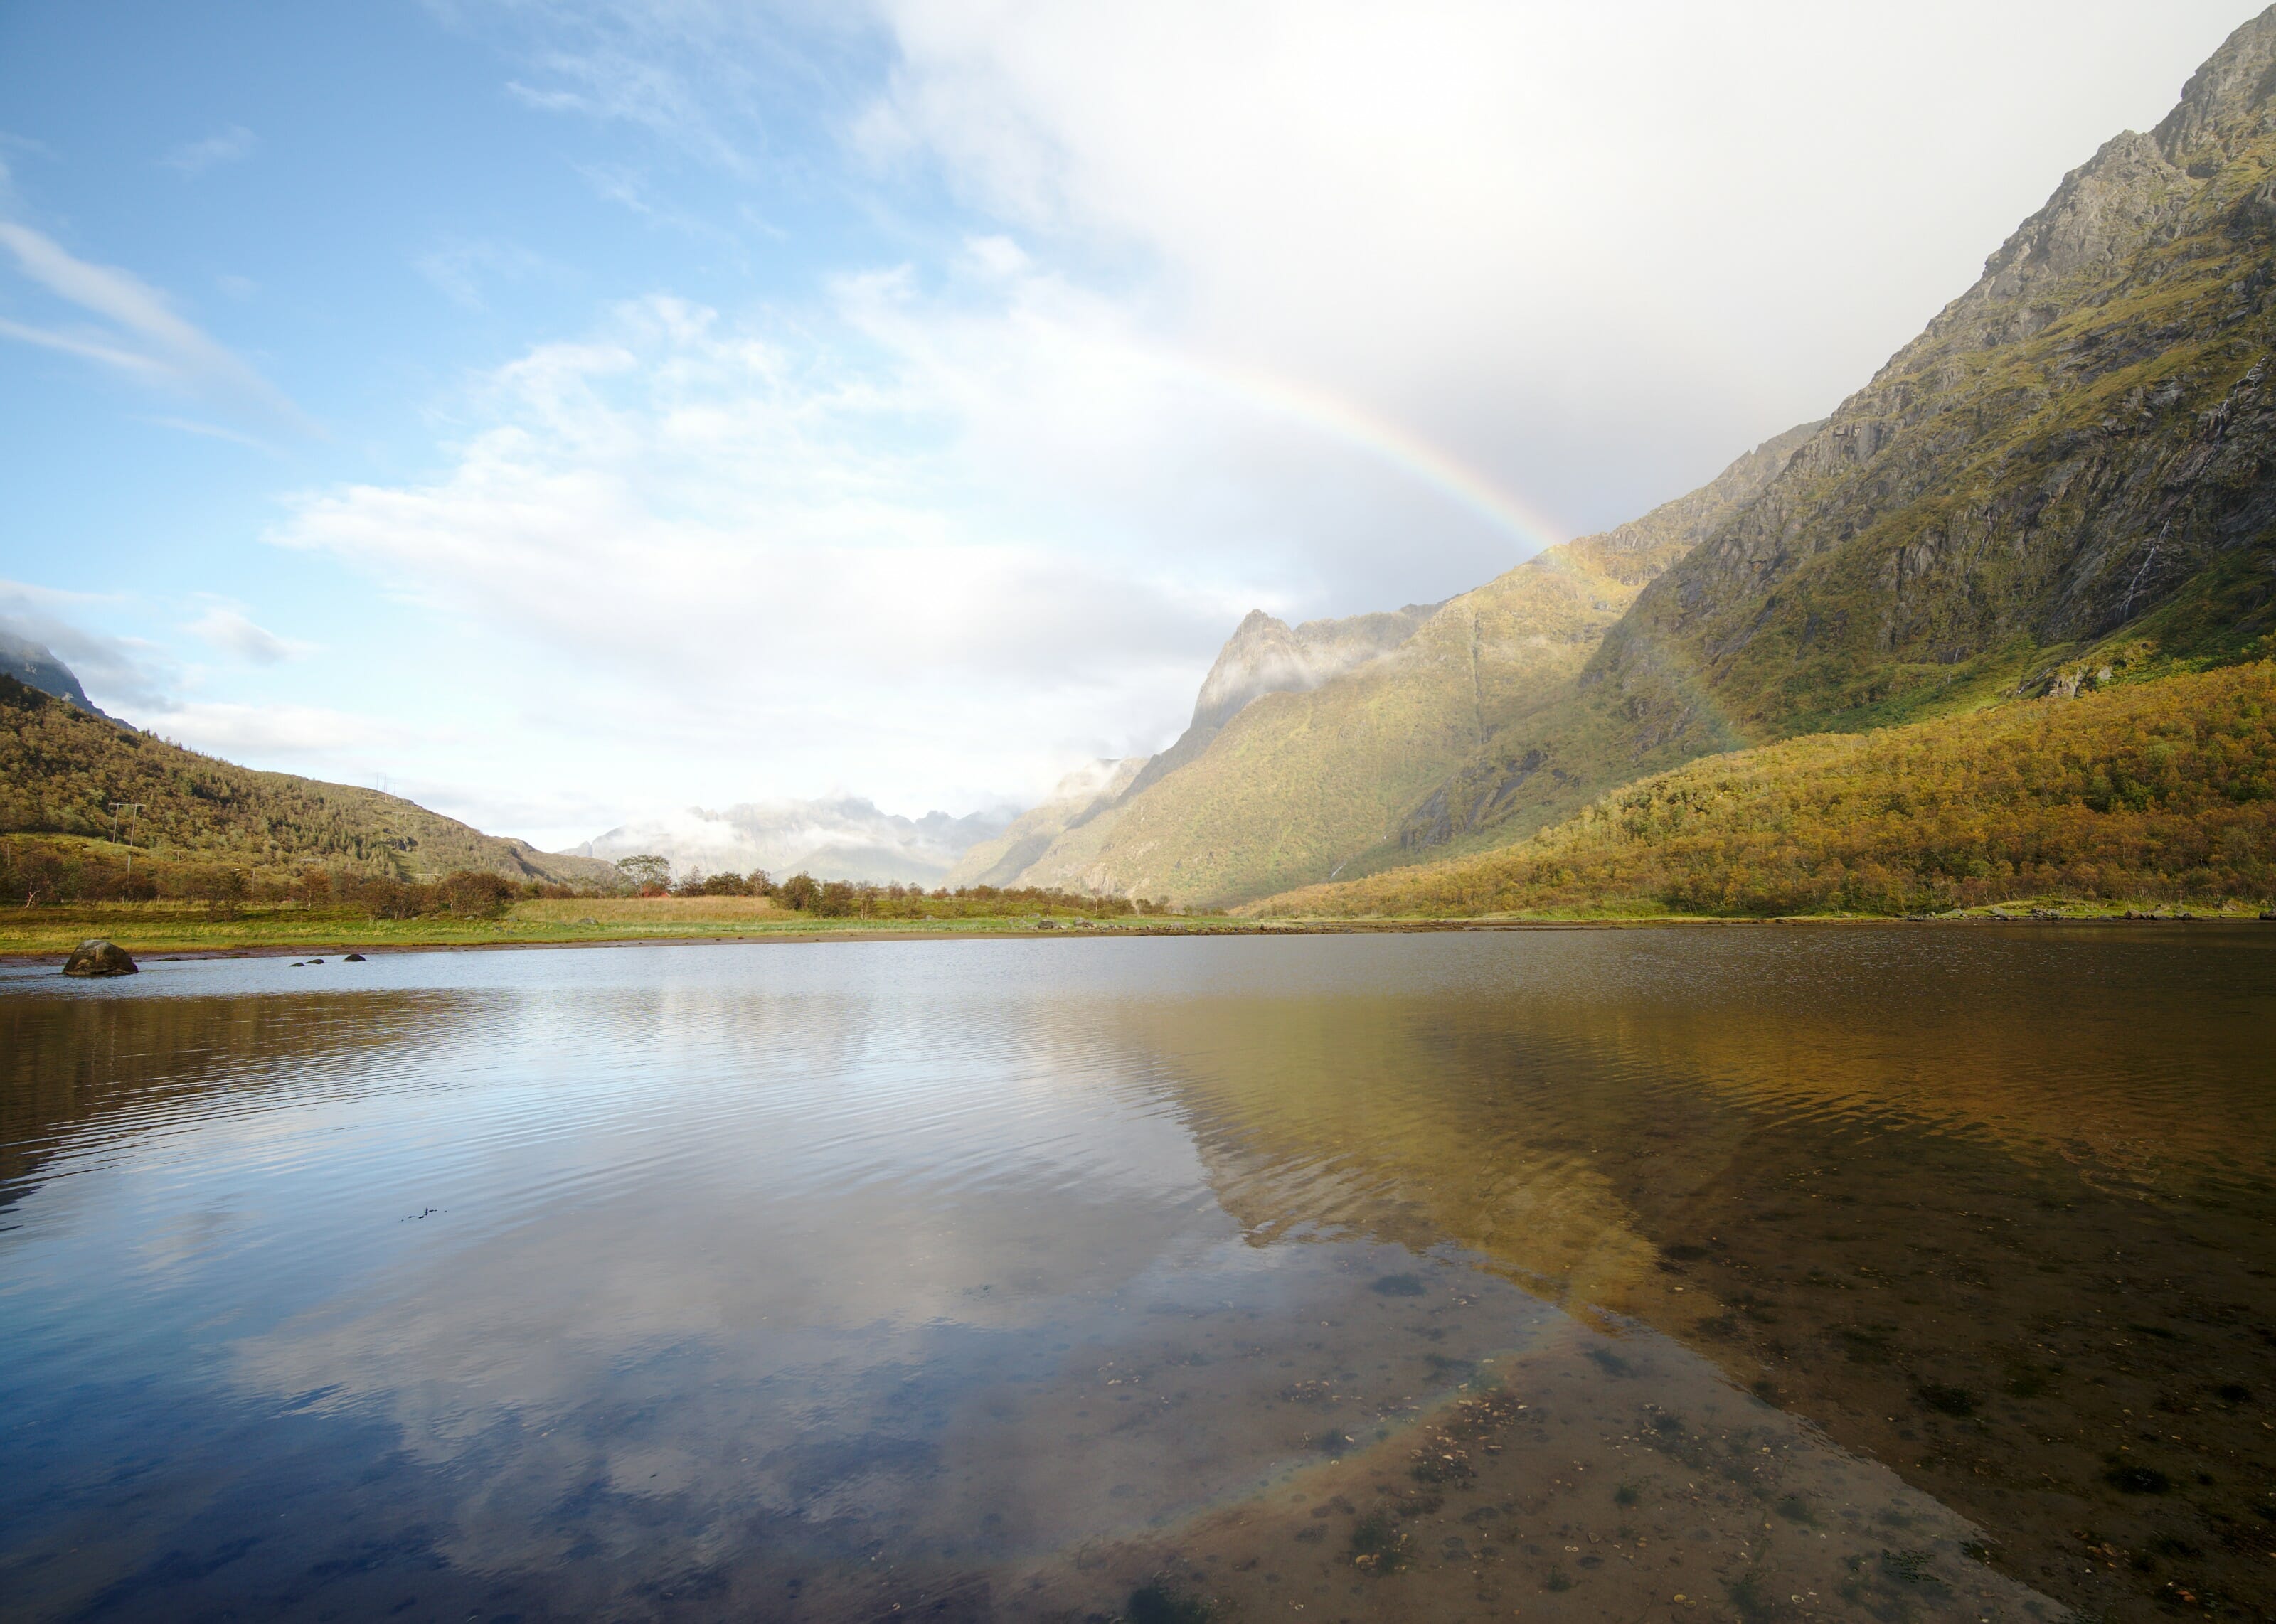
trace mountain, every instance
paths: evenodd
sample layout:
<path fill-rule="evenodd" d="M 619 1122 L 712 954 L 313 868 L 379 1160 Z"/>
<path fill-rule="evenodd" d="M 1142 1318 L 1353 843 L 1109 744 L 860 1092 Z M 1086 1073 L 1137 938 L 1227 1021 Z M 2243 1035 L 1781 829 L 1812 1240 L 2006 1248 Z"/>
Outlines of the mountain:
<path fill-rule="evenodd" d="M 1020 878 L 1215 903 L 1510 845 L 1625 784 L 1702 757 L 1810 733 L 1854 732 L 2255 658 L 2276 645 L 2276 7 L 2236 30 L 2152 132 L 2120 134 L 2071 175 L 1988 261 L 1981 277 L 1828 419 L 1768 443 L 1699 492 L 1609 535 L 1570 543 L 1438 608 L 1402 643 L 1306 690 L 1254 699 L 1187 759 L 1145 774 L 1119 804 L 1069 829 Z"/>
<path fill-rule="evenodd" d="M 938 886 L 971 847 L 1001 835 L 1013 819 L 1010 809 L 987 811 L 960 818 L 936 811 L 916 820 L 884 812 L 865 798 L 744 804 L 717 812 L 694 807 L 618 827 L 560 856 L 611 860 L 638 854 L 656 854 L 670 859 L 676 877 L 762 869 L 778 877 L 804 871 L 818 879 Z"/>
<path fill-rule="evenodd" d="M 1404 817 L 1451 774 L 1570 682 L 1638 590 L 1692 548 L 1712 525 L 1752 499 L 1815 425 L 1788 432 L 1736 461 L 1711 484 L 1613 532 L 1551 548 L 1484 586 L 1441 604 L 1295 628 L 1252 612 L 1211 668 L 1187 735 L 1141 772 L 1119 801 L 1074 823 L 1018 877 L 1020 883 L 1115 890 L 1193 903 L 1235 901 L 1399 862 L 1409 855 L 1398 841 Z"/>
<path fill-rule="evenodd" d="M 607 865 L 543 854 L 522 841 L 494 837 L 401 798 L 361 788 L 248 769 L 173 745 L 6 675 L 0 675 L 0 833 L 110 837 L 131 834 L 134 845 L 171 860 L 231 865 L 279 877 L 311 865 L 408 879 L 425 879 L 467 868 L 567 884 L 614 880 Z M 135 810 L 114 818 L 112 806 L 134 802 Z"/>
<path fill-rule="evenodd" d="M 2150 134 L 2121 133 L 2071 175 L 1987 262 L 1982 276 L 1799 448 L 1762 494 L 1641 596 L 1561 700 L 1482 752 L 1408 820 L 1409 844 L 1460 850 L 1517 838 L 1567 807 L 1506 787 L 1546 768 L 1598 789 L 1697 755 L 1813 730 L 1855 730 L 2095 681 L 2103 669 L 2138 675 L 2247 657 L 2267 647 L 2276 593 L 2276 381 L 2269 373 L 2276 337 L 2275 8 L 2242 26 L 2189 81 L 2175 110 Z"/>
<path fill-rule="evenodd" d="M 74 673 L 47 647 L 0 628 L 0 676 L 10 676 L 27 686 L 66 701 L 90 714 L 105 715 L 88 699 Z"/>

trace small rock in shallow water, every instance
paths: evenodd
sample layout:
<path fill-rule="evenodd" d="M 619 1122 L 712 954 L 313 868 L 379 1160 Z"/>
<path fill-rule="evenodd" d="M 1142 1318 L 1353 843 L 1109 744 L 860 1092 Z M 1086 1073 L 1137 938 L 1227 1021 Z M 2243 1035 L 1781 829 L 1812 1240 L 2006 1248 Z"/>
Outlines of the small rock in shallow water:
<path fill-rule="evenodd" d="M 73 977 L 96 978 L 139 973 L 139 968 L 125 950 L 106 939 L 89 939 L 80 945 L 67 958 L 62 972 Z"/>

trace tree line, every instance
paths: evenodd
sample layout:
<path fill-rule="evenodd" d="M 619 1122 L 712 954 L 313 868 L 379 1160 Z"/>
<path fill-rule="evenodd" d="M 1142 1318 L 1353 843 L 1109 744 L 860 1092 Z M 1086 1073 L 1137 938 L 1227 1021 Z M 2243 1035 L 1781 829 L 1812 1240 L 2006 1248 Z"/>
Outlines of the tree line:
<path fill-rule="evenodd" d="M 593 890 L 541 881 L 519 880 L 489 871 L 462 869 L 429 879 L 413 880 L 350 868 L 305 867 L 296 873 L 281 874 L 239 865 L 176 859 L 34 836 L 0 836 L 0 903 L 20 908 L 122 903 L 201 904 L 211 918 L 231 918 L 248 907 L 289 907 L 360 914 L 375 918 L 404 919 L 424 917 L 497 918 L 518 901 L 598 895 Z"/>
<path fill-rule="evenodd" d="M 803 871 L 777 881 L 762 869 L 746 873 L 693 872 L 675 884 L 671 882 L 671 865 L 660 856 L 648 854 L 618 860 L 618 865 L 628 886 L 642 895 L 740 896 L 771 899 L 778 907 L 822 918 L 903 919 L 1062 915 L 1096 918 L 1159 915 L 1170 911 L 1166 900 L 1072 892 L 1056 888 L 938 887 L 929 890 L 911 884 L 818 880 Z"/>
<path fill-rule="evenodd" d="M 1102 918 L 1164 913 L 1168 905 L 1161 901 L 1074 893 L 1056 888 L 936 888 L 820 880 L 802 872 L 777 881 L 764 872 L 694 873 L 672 885 L 669 862 L 656 856 L 623 859 L 615 885 L 578 886 L 513 879 L 489 871 L 465 869 L 423 880 L 312 865 L 284 872 L 234 864 L 174 858 L 56 837 L 0 835 L 0 903 L 26 908 L 123 903 L 198 904 L 214 918 L 231 918 L 249 907 L 324 910 L 383 919 L 429 918 L 496 918 L 520 901 L 588 899 L 631 895 L 768 899 L 778 908 L 824 918 L 923 919 L 1036 915 Z"/>

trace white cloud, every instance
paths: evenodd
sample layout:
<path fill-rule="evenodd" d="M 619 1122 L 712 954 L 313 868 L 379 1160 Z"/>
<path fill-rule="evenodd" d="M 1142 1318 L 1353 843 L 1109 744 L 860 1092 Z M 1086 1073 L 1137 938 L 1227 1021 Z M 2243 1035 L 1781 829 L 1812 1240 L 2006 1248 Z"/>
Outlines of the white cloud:
<path fill-rule="evenodd" d="M 1617 520 L 1679 490 L 1762 435 L 1830 408 L 1975 276 L 1984 256 L 2121 123 L 2160 117 L 2190 70 L 2247 11 L 2239 0 L 2174 0 L 2149 31 L 2130 0 L 1849 9 L 1789 0 L 1719 9 L 1667 0 L 1593 6 L 1440 0 L 1390 7 L 1352 0 L 1164 0 L 1145 6 L 1024 0 L 879 0 L 901 55 L 890 85 L 854 125 L 856 144 L 883 165 L 926 165 L 975 208 L 1066 250 L 1131 261 L 1188 346 L 1359 400 L 1452 449 L 1577 525 Z"/>
<path fill-rule="evenodd" d="M 702 240 L 722 244 L 733 244 L 733 235 L 709 219 L 665 201 L 640 170 L 620 163 L 576 165 L 577 171 L 603 200 L 629 210 L 652 224 Z M 767 233 L 772 230 L 760 223 L 755 228 Z"/>
<path fill-rule="evenodd" d="M 68 666 L 96 706 L 111 711 L 163 706 L 178 674 L 163 650 L 147 640 L 87 631 L 78 623 L 80 616 L 108 601 L 95 595 L 60 592 L 22 583 L 0 580 L 0 629 L 48 648 Z"/>
<path fill-rule="evenodd" d="M 282 638 L 253 623 L 239 608 L 225 604 L 215 604 L 196 620 L 188 624 L 187 629 L 210 645 L 241 660 L 256 665 L 271 665 L 310 653 L 312 645 Z"/>
<path fill-rule="evenodd" d="M 1168 409 L 1144 358 L 1079 323 L 1097 312 L 1033 289 L 1034 306 L 958 313 L 917 300 L 889 277 L 847 285 L 832 329 L 860 362 L 788 323 L 749 326 L 667 298 L 633 304 L 587 341 L 542 345 L 483 380 L 467 404 L 487 422 L 436 480 L 311 495 L 276 539 L 348 560 L 401 593 L 536 657 L 526 704 L 550 713 L 574 706 L 580 728 L 670 745 L 732 738 L 752 754 L 750 794 L 813 793 L 849 778 L 891 804 L 968 804 L 989 790 L 1047 783 L 1074 760 L 1159 744 L 1188 710 L 1195 674 L 1250 601 L 1248 558 L 1207 528 L 1165 546 L 1146 524 L 1120 532 L 1061 522 L 1092 502 L 1093 472 Z M 1100 354 L 1086 373 L 1049 359 L 1053 348 Z M 996 379 L 975 388 L 969 361 L 995 355 Z"/>
<path fill-rule="evenodd" d="M 193 178 L 213 168 L 247 159 L 258 148 L 258 137 L 242 125 L 233 125 L 198 140 L 183 143 L 171 149 L 160 162 L 187 178 Z"/>
<path fill-rule="evenodd" d="M 295 428 L 306 426 L 296 406 L 254 369 L 175 311 L 165 295 L 124 269 L 80 260 L 43 233 L 14 222 L 0 219 L 0 245 L 11 254 L 21 275 L 57 297 L 102 319 L 109 326 L 90 332 L 38 328 L 13 321 L 0 321 L 0 335 L 82 356 L 150 383 L 203 396 Z"/>
<path fill-rule="evenodd" d="M 279 455 L 275 447 L 258 437 L 218 425 L 175 416 L 157 415 L 142 419 L 156 426 L 199 437 L 220 440 L 244 446 L 273 457 Z"/>
<path fill-rule="evenodd" d="M 394 722 L 322 707 L 286 704 L 262 705 L 188 700 L 148 706 L 134 718 L 140 725 L 187 747 L 234 761 L 275 762 L 281 758 L 321 762 L 376 748 L 401 748 L 424 733 Z"/>
<path fill-rule="evenodd" d="M 449 299 L 470 310 L 485 308 L 484 286 L 490 282 L 516 283 L 534 276 L 560 274 L 560 267 L 518 244 L 493 239 L 450 238 L 413 261 L 413 268 Z"/>
<path fill-rule="evenodd" d="M 697 93 L 675 71 L 658 61 L 603 46 L 579 52 L 551 51 L 535 65 L 543 82 L 510 81 L 508 90 L 525 104 L 542 110 L 580 114 L 606 121 L 627 123 L 662 137 L 699 158 L 732 172 L 748 167 L 741 151 L 716 128 Z"/>

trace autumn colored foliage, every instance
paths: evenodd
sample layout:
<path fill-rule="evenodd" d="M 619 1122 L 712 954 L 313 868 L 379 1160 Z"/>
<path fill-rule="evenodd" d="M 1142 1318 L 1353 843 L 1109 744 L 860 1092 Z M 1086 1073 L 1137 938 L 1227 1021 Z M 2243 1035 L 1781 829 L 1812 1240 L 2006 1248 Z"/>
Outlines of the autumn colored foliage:
<path fill-rule="evenodd" d="M 1754 916 L 1830 911 L 1900 915 L 2022 899 L 2263 901 L 2276 893 L 2276 663 L 2261 662 L 1856 734 L 1812 736 L 1701 760 L 1629 785 L 1524 842 L 1484 856 L 1284 894 L 1257 911 L 1315 916 L 1609 912 Z"/>
<path fill-rule="evenodd" d="M 536 852 L 376 790 L 250 769 L 178 747 L 156 736 L 85 712 L 0 675 L 0 833 L 115 839 L 183 865 L 241 871 L 254 881 L 279 884 L 312 865 L 380 880 L 424 884 L 459 871 L 487 871 L 519 881 L 603 883 L 612 878 L 606 864 Z"/>

